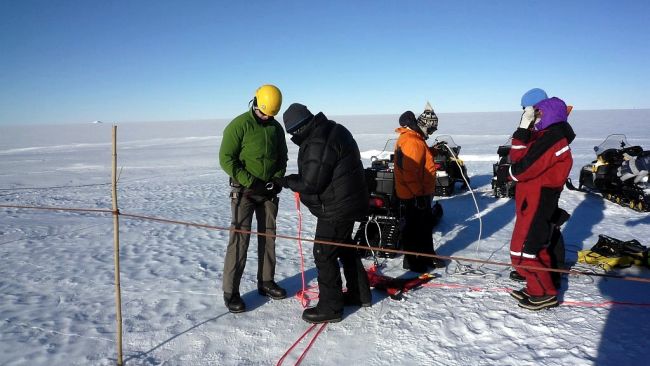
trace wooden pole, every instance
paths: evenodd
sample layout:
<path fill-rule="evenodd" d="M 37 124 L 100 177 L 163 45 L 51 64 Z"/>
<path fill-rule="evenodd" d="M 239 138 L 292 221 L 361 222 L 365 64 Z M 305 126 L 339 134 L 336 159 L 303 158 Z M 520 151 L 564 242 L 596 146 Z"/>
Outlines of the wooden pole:
<path fill-rule="evenodd" d="M 117 345 L 117 366 L 123 366 L 122 341 L 122 325 L 121 302 L 120 275 L 119 248 L 119 215 L 117 200 L 117 152 L 116 143 L 117 127 L 115 124 L 112 128 L 112 200 L 113 218 L 114 240 L 114 263 L 115 271 L 114 275 L 115 287 L 116 317 L 117 327 L 116 337 Z"/>

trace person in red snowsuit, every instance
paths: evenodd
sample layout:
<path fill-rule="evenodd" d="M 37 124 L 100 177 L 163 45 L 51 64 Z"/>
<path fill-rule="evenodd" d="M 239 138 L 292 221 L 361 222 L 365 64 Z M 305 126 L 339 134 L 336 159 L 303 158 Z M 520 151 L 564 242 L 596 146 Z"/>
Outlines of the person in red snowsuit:
<path fill-rule="evenodd" d="M 560 194 L 569 175 L 573 162 L 570 146 L 575 137 L 575 133 L 567 121 L 568 114 L 566 105 L 561 99 L 554 97 L 543 100 L 524 110 L 520 126 L 513 135 L 512 146 L 510 153 L 511 165 L 499 167 L 496 178 L 503 181 L 510 180 L 517 182 L 515 195 L 516 219 L 511 241 L 510 250 L 511 260 L 518 273 L 526 278 L 526 288 L 513 291 L 512 296 L 519 300 L 519 306 L 533 310 L 537 310 L 558 305 L 557 291 L 549 271 L 526 269 L 517 266 L 522 265 L 541 268 L 552 268 L 549 246 L 554 229 L 559 222 L 562 210 L 558 208 Z M 527 121 L 532 122 L 530 128 L 526 128 Z"/>

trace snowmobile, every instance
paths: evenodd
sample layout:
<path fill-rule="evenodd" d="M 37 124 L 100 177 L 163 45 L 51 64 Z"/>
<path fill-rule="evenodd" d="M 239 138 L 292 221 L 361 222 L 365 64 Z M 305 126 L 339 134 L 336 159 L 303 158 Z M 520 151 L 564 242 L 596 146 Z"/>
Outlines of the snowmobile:
<path fill-rule="evenodd" d="M 373 253 L 372 249 L 401 249 L 399 242 L 402 222 L 400 202 L 395 193 L 394 174 L 394 154 L 387 151 L 387 146 L 396 140 L 392 139 L 387 141 L 383 149 L 378 155 L 371 158 L 371 166 L 364 169 L 366 181 L 370 193 L 369 212 L 365 220 L 361 221 L 354 236 L 354 243 L 369 249 L 361 249 L 362 255 L 367 256 L 373 255 L 388 258 L 396 257 L 395 253 L 380 252 Z M 435 220 L 439 220 L 443 213 L 441 205 L 437 202 L 432 207 Z M 449 188 L 451 178 L 445 181 Z M 447 149 L 440 144 L 439 149 Z M 458 153 L 460 147 L 457 148 L 454 154 Z M 454 151 L 454 147 L 450 148 Z"/>
<path fill-rule="evenodd" d="M 461 189 L 467 189 L 470 181 L 464 162 L 458 157 L 460 152 L 461 146 L 456 144 L 450 135 L 439 135 L 434 141 L 433 145 L 430 149 L 435 157 L 436 169 L 436 196 L 451 196 L 455 190 L 456 183 L 461 182 Z"/>
<path fill-rule="evenodd" d="M 378 155 L 371 158 L 371 166 L 364 169 L 366 181 L 370 194 L 369 213 L 365 221 L 361 221 L 354 237 L 354 242 L 359 245 L 380 249 L 384 248 L 399 249 L 400 217 L 399 200 L 395 194 L 394 184 L 393 155 L 386 150 L 389 143 L 395 140 L 388 140 L 383 149 Z M 375 255 L 392 258 L 396 254 L 383 252 L 373 253 L 369 250 L 362 250 L 363 256 Z"/>
<path fill-rule="evenodd" d="M 515 196 L 515 190 L 516 182 L 512 181 L 504 182 L 498 182 L 496 177 L 499 166 L 510 166 L 511 162 L 509 155 L 511 148 L 511 137 L 507 143 L 498 147 L 497 152 L 499 159 L 497 163 L 493 164 L 493 177 L 491 183 L 492 188 L 494 196 L 498 198 L 510 198 Z"/>
<path fill-rule="evenodd" d="M 644 153 L 642 146 L 633 146 L 628 143 L 624 134 L 614 134 L 607 137 L 604 142 L 594 148 L 597 159 L 582 167 L 580 173 L 578 190 L 582 190 L 599 193 L 608 200 L 628 207 L 638 211 L 650 211 L 650 187 L 647 176 L 636 184 L 632 178 L 623 182 L 618 175 L 619 169 L 628 156 L 638 156 Z M 566 187 L 575 189 L 569 180 Z"/>

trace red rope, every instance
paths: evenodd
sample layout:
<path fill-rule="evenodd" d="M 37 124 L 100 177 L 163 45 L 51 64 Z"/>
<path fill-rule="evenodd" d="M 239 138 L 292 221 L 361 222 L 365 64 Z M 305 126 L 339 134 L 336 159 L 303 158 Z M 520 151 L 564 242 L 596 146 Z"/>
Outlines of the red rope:
<path fill-rule="evenodd" d="M 314 329 L 317 327 L 317 324 L 311 324 L 308 328 L 291 346 L 282 356 L 275 365 L 277 366 L 281 365 L 290 352 Z M 302 360 L 303 360 L 307 353 L 315 342 L 316 339 L 324 329 L 328 323 L 323 323 L 320 328 L 317 332 L 311 339 L 307 346 L 298 359 L 295 364 L 295 366 L 299 365 Z"/>
<path fill-rule="evenodd" d="M 296 208 L 298 213 L 298 231 L 297 240 L 299 248 L 300 260 L 300 264 L 302 284 L 302 289 L 297 292 L 296 296 L 300 301 L 303 308 L 305 308 L 309 305 L 311 301 L 318 299 L 319 292 L 313 290 L 317 286 L 306 287 L 305 278 L 304 261 L 304 257 L 303 253 L 301 233 L 302 227 L 302 217 L 300 200 L 300 196 L 298 192 L 295 192 L 294 195 L 296 204 Z"/>
<path fill-rule="evenodd" d="M 306 348 L 301 355 L 297 361 L 296 360 L 295 366 L 298 366 L 306 355 L 316 340 L 319 335 L 320 335 L 327 325 L 329 323 L 325 322 L 327 323 L 323 323 L 317 332 L 311 340 Z"/>
<path fill-rule="evenodd" d="M 299 342 L 317 326 L 317 324 L 312 324 L 289 348 L 278 361 L 275 366 L 277 366 L 281 365 L 284 360 L 289 353 L 297 346 Z"/>

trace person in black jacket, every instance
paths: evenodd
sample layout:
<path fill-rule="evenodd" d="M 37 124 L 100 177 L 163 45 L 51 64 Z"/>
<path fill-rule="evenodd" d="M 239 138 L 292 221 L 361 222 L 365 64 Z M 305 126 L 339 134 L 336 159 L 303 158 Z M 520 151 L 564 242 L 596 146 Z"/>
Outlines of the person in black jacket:
<path fill-rule="evenodd" d="M 298 161 L 298 173 L 275 179 L 275 183 L 299 193 L 301 201 L 318 220 L 315 236 L 316 241 L 347 243 L 351 245 L 354 222 L 363 218 L 367 213 L 369 206 L 369 195 L 365 180 L 364 171 L 356 141 L 345 127 L 330 120 L 321 112 L 314 116 L 303 104 L 293 103 L 282 115 L 287 132 L 292 135 L 291 140 L 299 146 Z M 318 306 L 304 310 L 302 317 L 306 321 L 312 323 L 337 322 L 342 320 L 343 305 L 370 306 L 372 298 L 367 275 L 356 249 L 316 243 L 313 249 L 314 260 L 318 271 L 319 299 Z M 338 262 L 340 258 L 346 281 L 347 292 L 342 292 L 342 280 Z"/>

